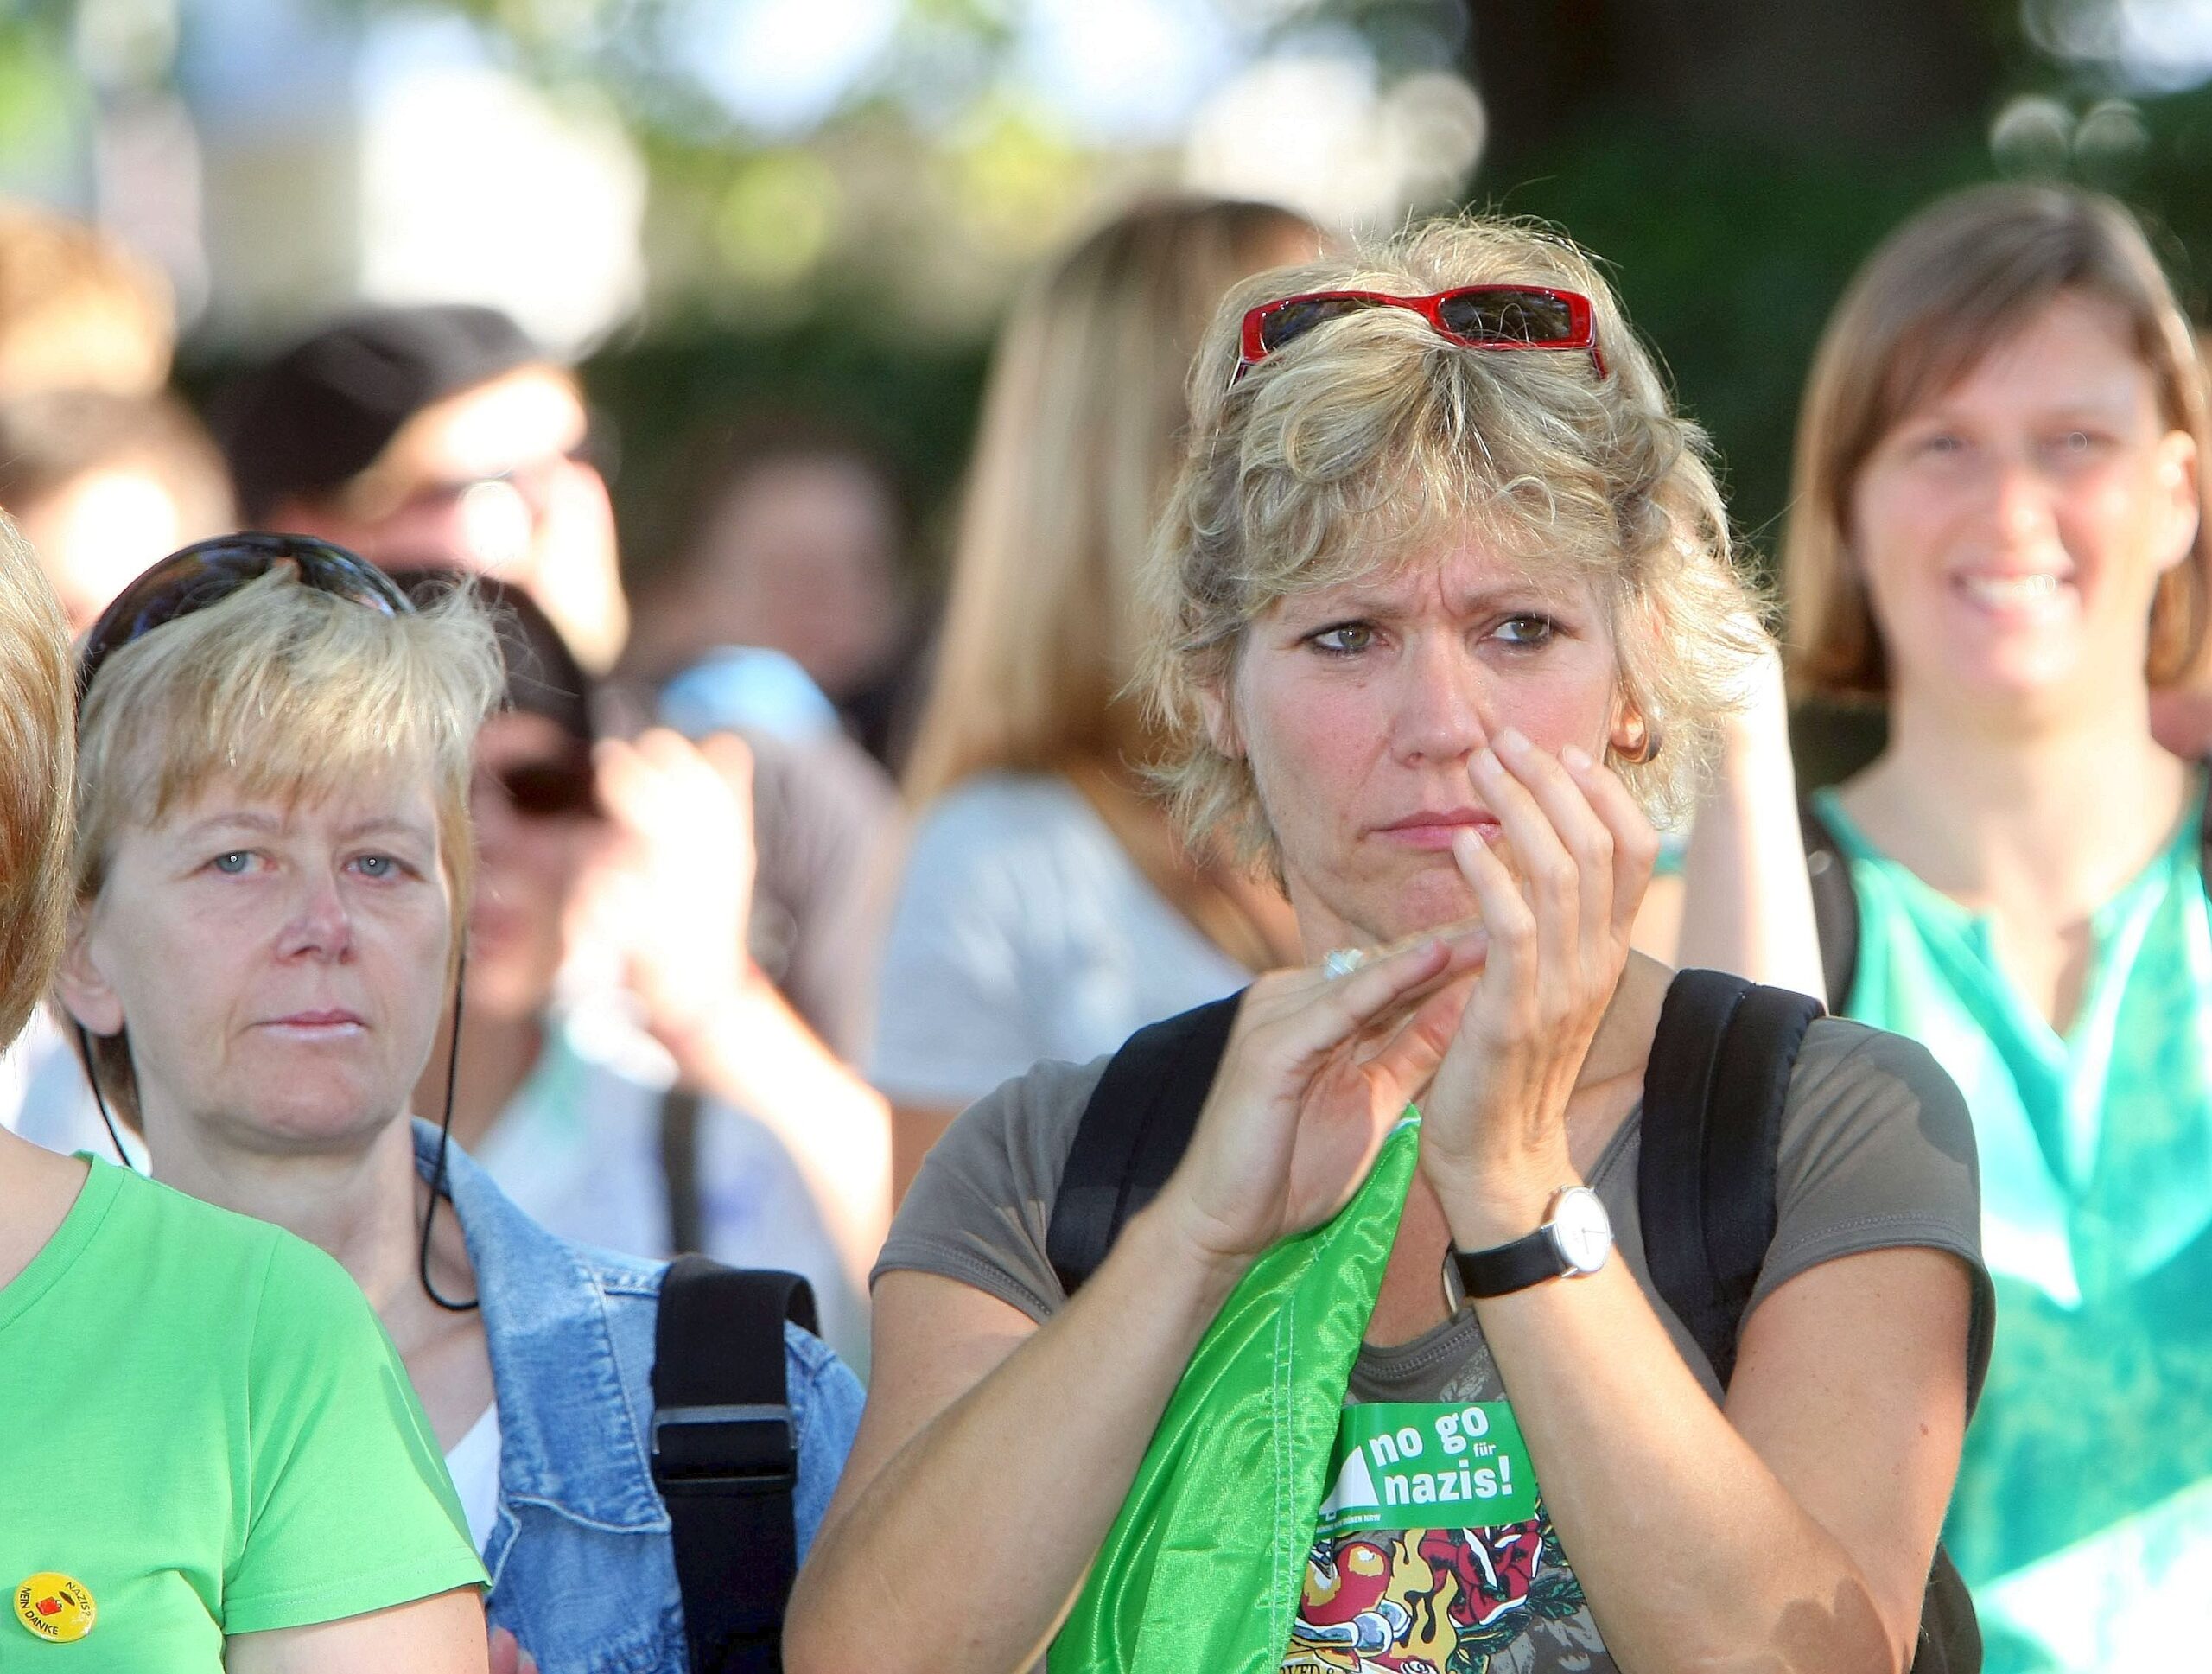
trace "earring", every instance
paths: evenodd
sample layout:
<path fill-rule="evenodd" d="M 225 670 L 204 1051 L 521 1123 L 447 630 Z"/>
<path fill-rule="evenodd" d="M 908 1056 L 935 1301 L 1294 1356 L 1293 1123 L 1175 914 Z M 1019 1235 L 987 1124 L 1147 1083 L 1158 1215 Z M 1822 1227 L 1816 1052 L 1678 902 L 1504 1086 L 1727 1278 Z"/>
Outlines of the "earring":
<path fill-rule="evenodd" d="M 1647 765 L 1657 758 L 1662 744 L 1659 729 L 1649 722 L 1639 710 L 1630 709 L 1624 718 L 1623 729 L 1628 735 L 1630 742 L 1624 745 L 1616 745 L 1614 754 L 1622 765 L 1634 767 Z"/>

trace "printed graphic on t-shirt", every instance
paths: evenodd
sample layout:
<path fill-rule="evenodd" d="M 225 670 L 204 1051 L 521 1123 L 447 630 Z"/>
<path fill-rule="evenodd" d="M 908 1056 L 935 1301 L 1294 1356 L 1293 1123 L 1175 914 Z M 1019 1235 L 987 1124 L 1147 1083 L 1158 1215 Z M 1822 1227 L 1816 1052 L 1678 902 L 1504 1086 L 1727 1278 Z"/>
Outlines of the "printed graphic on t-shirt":
<path fill-rule="evenodd" d="M 1371 1403 L 1345 1407 L 1332 1457 L 1332 1487 L 1319 1513 L 1297 1618 L 1281 1666 L 1284 1674 L 1497 1674 L 1529 1664 L 1531 1632 L 1542 1628 L 1569 1642 L 1581 1667 L 1604 1657 L 1577 1582 L 1542 1508 L 1534 1472 L 1511 1409 L 1504 1401 L 1456 1403 Z"/>

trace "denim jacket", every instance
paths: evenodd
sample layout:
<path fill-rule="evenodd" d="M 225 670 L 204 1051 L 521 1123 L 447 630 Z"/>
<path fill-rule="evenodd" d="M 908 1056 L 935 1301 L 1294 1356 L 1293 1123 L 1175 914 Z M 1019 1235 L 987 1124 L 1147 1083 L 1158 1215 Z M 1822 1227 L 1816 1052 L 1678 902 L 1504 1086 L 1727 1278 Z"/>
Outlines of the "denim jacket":
<path fill-rule="evenodd" d="M 512 1631 L 544 1674 L 686 1674 L 687 1652 L 667 1514 L 650 1476 L 649 1444 L 656 1313 L 664 1265 L 602 1252 L 556 1238 L 527 1218 L 457 1146 L 447 1156 L 448 1187 L 475 1274 L 493 1370 L 501 1441 L 499 1512 L 482 1556 L 491 1580 L 489 1620 Z M 863 1397 L 855 1375 L 813 1335 L 785 1327 L 786 1378 L 798 1454 L 794 1505 L 798 1554 L 804 1560 L 851 1443 Z M 438 1131 L 418 1120 L 414 1130 L 417 1170 L 427 1181 L 435 1162 Z"/>

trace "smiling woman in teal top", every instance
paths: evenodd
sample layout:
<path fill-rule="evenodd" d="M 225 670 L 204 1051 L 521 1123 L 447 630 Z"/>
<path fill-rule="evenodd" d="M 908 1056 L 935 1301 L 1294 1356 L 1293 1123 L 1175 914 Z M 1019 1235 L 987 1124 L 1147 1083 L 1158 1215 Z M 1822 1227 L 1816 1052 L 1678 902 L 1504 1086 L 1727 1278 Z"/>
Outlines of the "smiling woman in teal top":
<path fill-rule="evenodd" d="M 1966 1093 L 1981 1156 L 1985 1255 L 1998 1287 L 1999 1327 L 1989 1378 L 1967 1439 L 1946 1537 L 1977 1595 L 1993 1672 L 2162 1665 L 2212 1598 L 2212 926 L 2201 857 L 2203 778 L 2152 740 L 2149 696 L 2201 663 L 2209 588 L 2202 494 L 2207 398 L 2190 333 L 2139 227 L 2112 201 L 2063 188 L 1986 187 L 1936 204 L 1894 235 L 1862 271 L 1824 338 L 1801 419 L 1796 504 L 1783 564 L 1802 688 L 1887 704 L 1890 741 L 1873 767 L 1814 804 L 1847 858 L 1859 932 L 1848 1015 L 1921 1039 Z"/>

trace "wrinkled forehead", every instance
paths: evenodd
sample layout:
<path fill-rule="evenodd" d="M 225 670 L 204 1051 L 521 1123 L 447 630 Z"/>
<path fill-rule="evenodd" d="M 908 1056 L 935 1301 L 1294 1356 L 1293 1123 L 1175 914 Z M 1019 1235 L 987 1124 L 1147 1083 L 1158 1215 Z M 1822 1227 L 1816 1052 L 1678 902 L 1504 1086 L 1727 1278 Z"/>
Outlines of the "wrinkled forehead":
<path fill-rule="evenodd" d="M 1609 561 L 1610 549 L 1591 551 L 1509 517 L 1464 517 L 1323 556 L 1255 590 L 1249 604 L 1247 623 L 1328 616 L 1399 618 L 1433 612 L 1460 620 L 1500 608 L 1581 613 L 1601 628 L 1613 601 L 1616 563 Z"/>

